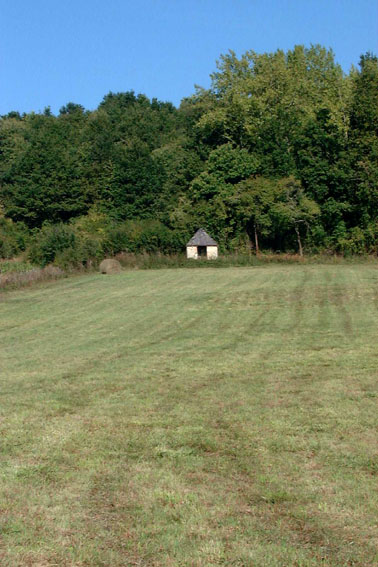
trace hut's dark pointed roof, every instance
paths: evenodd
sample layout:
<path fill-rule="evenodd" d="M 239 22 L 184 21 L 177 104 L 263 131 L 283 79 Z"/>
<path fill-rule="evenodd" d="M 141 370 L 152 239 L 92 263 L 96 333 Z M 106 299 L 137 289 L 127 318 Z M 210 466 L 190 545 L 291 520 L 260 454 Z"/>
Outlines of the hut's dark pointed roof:
<path fill-rule="evenodd" d="M 202 228 L 200 228 L 189 241 L 186 246 L 217 246 L 217 242 L 208 235 L 206 231 Z"/>

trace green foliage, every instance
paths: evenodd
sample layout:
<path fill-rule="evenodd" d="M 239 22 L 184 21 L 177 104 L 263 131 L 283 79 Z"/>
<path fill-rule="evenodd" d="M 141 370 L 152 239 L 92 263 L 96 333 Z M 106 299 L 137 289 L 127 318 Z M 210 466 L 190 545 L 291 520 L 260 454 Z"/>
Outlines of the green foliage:
<path fill-rule="evenodd" d="M 233 233 L 232 211 L 230 205 L 230 198 L 234 193 L 236 185 L 242 180 L 247 178 L 257 171 L 259 162 L 255 156 L 244 149 L 236 148 L 229 144 L 224 144 L 210 153 L 203 172 L 192 181 L 190 189 L 191 200 L 186 202 L 187 216 L 192 208 L 192 214 L 197 220 L 197 224 L 206 226 L 210 231 L 221 243 L 226 244 Z"/>
<path fill-rule="evenodd" d="M 354 222 L 363 228 L 367 228 L 371 222 L 375 222 L 378 217 L 378 57 L 368 53 L 360 58 L 360 71 L 355 74 L 353 78 L 352 105 L 350 119 L 350 153 L 352 172 L 353 204 Z"/>
<path fill-rule="evenodd" d="M 129 221 L 112 225 L 107 234 L 104 248 L 107 253 L 114 254 L 125 251 L 132 252 L 160 252 L 164 253 L 173 252 L 182 248 L 185 243 L 180 238 L 179 234 L 170 230 L 159 221 L 149 220 L 143 221 Z"/>
<path fill-rule="evenodd" d="M 341 68 L 334 61 L 333 53 L 319 46 L 304 47 L 298 46 L 285 54 L 281 49 L 273 53 L 258 54 L 252 51 L 246 52 L 239 60 L 232 50 L 220 59 L 217 72 L 212 75 L 212 83 L 213 105 L 200 117 L 199 125 L 208 139 L 210 130 L 218 131 L 218 143 L 230 142 L 256 152 L 261 156 L 263 174 L 285 176 L 294 172 L 295 165 L 292 153 L 294 143 L 302 125 L 309 119 L 314 117 L 317 110 L 321 108 L 330 108 L 334 122 L 344 126 L 346 98 L 348 93 Z"/>
<path fill-rule="evenodd" d="M 321 221 L 326 233 L 331 234 L 340 221 L 348 220 L 351 209 L 351 199 L 350 182 L 351 172 L 347 154 L 347 141 L 340 128 L 332 120 L 330 109 L 320 109 L 314 119 L 310 120 L 296 140 L 295 151 L 296 168 L 300 179 L 307 194 L 318 203 L 321 208 Z"/>
<path fill-rule="evenodd" d="M 114 255 L 122 252 L 143 253 L 168 253 L 182 250 L 186 241 L 186 235 L 170 229 L 157 220 L 148 220 L 117 222 L 93 209 L 88 216 L 80 217 L 68 225 L 62 223 L 53 225 L 44 225 L 39 231 L 35 229 L 28 255 L 31 262 L 42 267 L 48 264 L 53 263 L 64 269 L 96 263 L 107 255 Z"/>
<path fill-rule="evenodd" d="M 236 186 L 236 192 L 232 195 L 230 202 L 235 213 L 236 224 L 240 231 L 245 231 L 254 242 L 255 250 L 259 252 L 259 238 L 262 236 L 266 242 L 272 242 L 280 236 L 281 241 L 286 238 L 285 248 L 290 247 L 290 231 L 294 229 L 299 247 L 299 252 L 302 256 L 302 242 L 303 236 L 307 236 L 314 221 L 320 212 L 317 204 L 306 195 L 299 181 L 292 177 L 275 180 L 262 177 L 256 177 L 243 181 Z"/>
<path fill-rule="evenodd" d="M 273 217 L 274 205 L 277 196 L 276 181 L 259 176 L 254 178 L 253 177 L 241 182 L 236 186 L 236 190 L 230 198 L 230 203 L 233 209 L 237 225 L 240 232 L 246 232 L 251 240 L 253 240 L 256 252 L 259 252 L 259 236 L 269 237 L 273 229 L 273 225 L 274 221 Z"/>
<path fill-rule="evenodd" d="M 57 256 L 68 250 L 76 250 L 77 242 L 74 230 L 70 226 L 62 224 L 50 225 L 44 225 L 40 230 L 35 232 L 34 235 L 29 252 L 29 258 L 31 262 L 43 267 L 50 263 L 54 262 Z"/>
<path fill-rule="evenodd" d="M 194 95 L 183 100 L 179 107 L 132 92 L 108 93 L 95 111 L 87 111 L 79 104 L 68 102 L 55 117 L 47 106 L 41 114 L 11 112 L 0 118 L 0 206 L 3 213 L 0 219 L 0 258 L 16 255 L 28 245 L 27 229 L 32 229 L 34 235 L 30 255 L 42 264 L 52 261 L 65 265 L 98 260 L 102 254 L 122 251 L 177 252 L 198 227 L 203 226 L 219 241 L 222 250 L 249 249 L 252 241 L 255 249 L 320 251 L 326 249 L 346 253 L 373 253 L 377 250 L 378 182 L 378 58 L 369 53 L 361 57 L 360 68 L 345 76 L 331 51 L 317 45 L 295 46 L 292 50 L 258 54 L 249 50 L 239 58 L 231 51 L 220 58 L 209 90 L 198 88 Z M 45 223 L 58 225 L 57 233 L 73 233 L 73 241 L 65 244 L 47 235 Z"/>
<path fill-rule="evenodd" d="M 299 250 L 299 254 L 303 256 L 302 236 L 303 230 L 307 236 L 311 224 L 320 212 L 319 207 L 316 202 L 310 199 L 304 192 L 299 181 L 292 177 L 280 180 L 278 184 L 278 200 L 274 205 L 273 210 L 276 217 L 278 226 L 281 226 L 286 229 L 294 229 L 297 239 Z"/>
<path fill-rule="evenodd" d="M 367 253 L 374 254 L 378 254 L 378 222 L 373 223 L 369 227 L 364 230 L 358 226 L 353 228 L 348 231 L 344 230 L 344 232 L 339 233 L 335 243 L 335 248 L 345 256 L 354 255 L 362 255 Z"/>
<path fill-rule="evenodd" d="M 11 258 L 17 255 L 21 252 L 24 251 L 28 240 L 28 232 L 24 224 L 14 222 L 10 219 L 5 217 L 0 206 L 0 258 Z"/>
<path fill-rule="evenodd" d="M 10 159 L 2 160 L 0 174 L 5 212 L 13 220 L 25 222 L 30 227 L 40 226 L 44 221 L 55 222 L 64 221 L 83 213 L 87 210 L 90 191 L 84 174 L 80 136 L 85 117 L 69 114 L 58 117 L 30 114 L 23 119 L 23 124 L 17 131 L 17 145 L 8 138 L 11 134 L 3 123 L 4 145 L 9 148 Z"/>
<path fill-rule="evenodd" d="M 11 273 L 23 273 L 33 269 L 33 265 L 28 262 L 24 261 L 20 261 L 2 260 L 0 263 L 0 274 Z"/>

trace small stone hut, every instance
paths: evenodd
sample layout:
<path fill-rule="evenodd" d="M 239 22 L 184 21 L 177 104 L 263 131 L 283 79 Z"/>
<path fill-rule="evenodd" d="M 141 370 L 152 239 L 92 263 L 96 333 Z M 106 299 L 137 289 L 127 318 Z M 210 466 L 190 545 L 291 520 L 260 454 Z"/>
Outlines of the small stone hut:
<path fill-rule="evenodd" d="M 196 259 L 200 257 L 205 257 L 208 259 L 216 259 L 218 256 L 218 245 L 216 241 L 209 236 L 203 228 L 200 228 L 189 241 L 186 246 L 187 254 L 187 258 Z"/>

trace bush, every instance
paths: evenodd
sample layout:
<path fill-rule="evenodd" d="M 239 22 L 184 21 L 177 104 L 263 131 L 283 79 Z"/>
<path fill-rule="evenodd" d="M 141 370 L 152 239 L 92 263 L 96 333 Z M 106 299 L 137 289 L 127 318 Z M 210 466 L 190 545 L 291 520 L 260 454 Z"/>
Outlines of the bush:
<path fill-rule="evenodd" d="M 33 266 L 29 263 L 24 261 L 18 260 L 0 260 L 0 274 L 19 272 L 23 273 L 32 270 Z"/>
<path fill-rule="evenodd" d="M 135 248 L 131 232 L 126 225 L 115 225 L 108 230 L 104 240 L 103 247 L 105 255 L 113 255 L 125 251 L 134 251 Z"/>
<path fill-rule="evenodd" d="M 75 246 L 67 248 L 56 254 L 54 264 L 65 270 L 69 270 L 83 267 L 84 266 L 89 267 L 93 265 L 97 265 L 103 256 L 103 249 L 101 243 L 96 240 L 91 240 L 88 238 L 84 238 L 76 237 Z"/>
<path fill-rule="evenodd" d="M 57 256 L 70 249 L 74 251 L 77 245 L 76 238 L 74 231 L 71 227 L 61 223 L 56 225 L 45 225 L 37 232 L 35 232 L 28 255 L 31 262 L 44 267 L 49 264 L 54 262 Z"/>
<path fill-rule="evenodd" d="M 360 227 L 355 227 L 346 233 L 346 235 L 338 239 L 337 244 L 338 249 L 344 256 L 357 255 L 365 254 L 367 250 L 364 231 Z"/>
<path fill-rule="evenodd" d="M 173 231 L 168 228 L 159 221 L 155 220 L 140 220 L 138 221 L 127 221 L 121 224 L 113 224 L 109 229 L 104 244 L 104 251 L 108 254 L 114 255 L 123 252 L 129 252 L 136 253 L 147 252 L 152 253 L 157 252 L 165 254 L 182 250 L 185 241 L 180 234 Z"/>
<path fill-rule="evenodd" d="M 15 223 L 10 219 L 0 216 L 0 258 L 11 258 L 25 250 L 28 234 L 26 227 L 23 223 Z"/>

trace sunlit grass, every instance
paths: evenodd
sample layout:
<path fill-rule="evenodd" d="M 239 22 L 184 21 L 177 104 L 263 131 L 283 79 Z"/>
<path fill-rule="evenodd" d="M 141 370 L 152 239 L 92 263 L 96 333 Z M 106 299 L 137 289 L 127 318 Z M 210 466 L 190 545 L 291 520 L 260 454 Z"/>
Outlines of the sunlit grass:
<path fill-rule="evenodd" d="M 251 268 L 133 271 L 114 276 L 95 275 L 72 278 L 26 290 L 5 293 L 0 298 L 0 379 L 1 391 L 0 562 L 2 566 L 229 566 L 372 566 L 377 560 L 377 484 L 378 270 L 376 265 L 266 266 Z"/>

